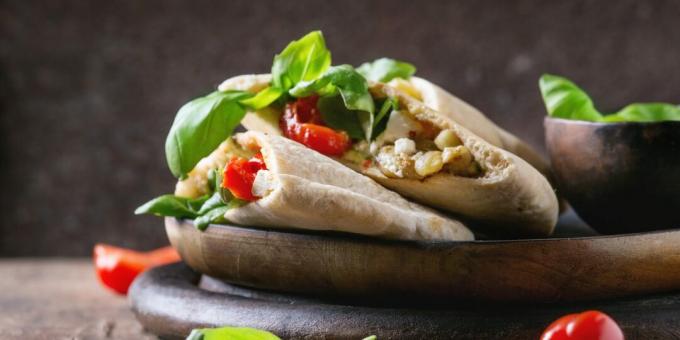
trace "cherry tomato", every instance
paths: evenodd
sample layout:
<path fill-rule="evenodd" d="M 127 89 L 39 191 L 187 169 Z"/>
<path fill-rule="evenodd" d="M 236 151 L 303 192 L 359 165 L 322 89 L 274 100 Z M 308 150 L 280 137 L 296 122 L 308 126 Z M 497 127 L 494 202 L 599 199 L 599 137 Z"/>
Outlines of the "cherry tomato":
<path fill-rule="evenodd" d="M 316 151 L 325 155 L 337 156 L 341 156 L 350 146 L 351 141 L 348 135 L 344 132 L 339 132 L 325 126 L 308 123 L 304 123 L 299 125 L 295 134 L 289 137 L 294 140 Z"/>
<path fill-rule="evenodd" d="M 94 248 L 94 262 L 97 275 L 102 284 L 116 292 L 123 295 L 127 294 L 129 287 L 138 274 L 151 267 L 180 261 L 179 255 L 174 248 L 169 246 L 145 253 L 98 243 Z"/>
<path fill-rule="evenodd" d="M 296 141 L 316 151 L 326 155 L 339 156 L 343 154 L 351 145 L 351 141 L 348 135 L 342 131 L 337 131 L 325 126 L 317 106 L 318 96 L 310 96 L 312 97 L 301 98 L 291 103 L 287 104 L 279 123 L 281 129 L 286 137 Z"/>
<path fill-rule="evenodd" d="M 249 160 L 244 158 L 238 157 L 232 158 L 225 168 L 223 180 L 223 187 L 229 190 L 235 197 L 243 200 L 252 201 L 259 199 L 252 194 L 252 188 L 255 177 L 259 170 L 266 170 L 266 166 L 263 160 L 262 155 L 258 153 L 258 154 Z"/>
<path fill-rule="evenodd" d="M 543 340 L 624 340 L 623 332 L 614 320 L 604 313 L 597 311 L 587 311 L 579 314 L 571 314 L 563 316 L 555 321 L 545 330 L 540 339 Z"/>

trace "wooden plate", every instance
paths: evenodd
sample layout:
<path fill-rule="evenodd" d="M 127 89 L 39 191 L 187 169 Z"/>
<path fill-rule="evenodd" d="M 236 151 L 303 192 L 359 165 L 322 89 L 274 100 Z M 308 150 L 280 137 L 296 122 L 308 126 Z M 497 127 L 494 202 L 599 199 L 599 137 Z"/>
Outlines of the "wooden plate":
<path fill-rule="evenodd" d="M 396 301 L 400 304 L 413 303 L 448 303 L 459 299 L 497 301 L 550 302 L 600 299 L 680 290 L 680 230 L 627 235 L 504 241 L 442 242 L 391 241 L 343 234 L 320 234 L 219 225 L 212 225 L 204 232 L 196 230 L 190 221 L 167 218 L 165 222 L 168 236 L 187 264 L 199 272 L 239 285 L 275 291 L 320 296 L 332 296 L 363 301 Z"/>
<path fill-rule="evenodd" d="M 200 275 L 181 263 L 152 268 L 136 279 L 128 294 L 132 309 L 145 329 L 165 339 L 184 339 L 193 328 L 216 327 L 227 325 L 267 329 L 285 339 L 361 339 L 374 333 L 380 339 L 537 339 L 550 322 L 563 315 L 592 309 L 601 310 L 614 318 L 623 330 L 627 340 L 676 339 L 680 331 L 680 295 L 676 294 L 610 301 L 584 302 L 573 304 L 519 306 L 506 304 L 473 303 L 465 305 L 413 308 L 374 306 L 369 307 L 302 298 L 288 294 L 276 294 L 226 284 Z"/>

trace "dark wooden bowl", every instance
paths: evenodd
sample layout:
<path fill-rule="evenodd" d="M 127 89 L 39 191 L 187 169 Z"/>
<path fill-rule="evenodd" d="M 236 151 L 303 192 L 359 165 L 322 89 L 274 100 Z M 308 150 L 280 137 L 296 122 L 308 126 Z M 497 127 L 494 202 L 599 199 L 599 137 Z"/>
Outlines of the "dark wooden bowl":
<path fill-rule="evenodd" d="M 173 246 L 177 248 L 183 260 L 196 271 L 239 285 L 274 291 L 328 297 L 337 297 L 344 301 L 356 301 L 366 303 L 391 301 L 400 305 L 427 303 L 451 304 L 461 300 L 533 302 L 580 301 L 680 290 L 680 231 L 672 231 L 614 236 L 502 241 L 434 242 L 393 241 L 342 234 L 317 234 L 280 230 L 268 230 L 222 225 L 211 225 L 203 232 L 196 230 L 191 221 L 166 218 L 166 231 Z"/>
<path fill-rule="evenodd" d="M 638 232 L 680 227 L 680 122 L 636 123 L 598 123 L 559 119 L 547 117 L 545 121 L 546 141 L 558 192 L 568 200 L 581 218 L 597 231 L 607 234 Z"/>

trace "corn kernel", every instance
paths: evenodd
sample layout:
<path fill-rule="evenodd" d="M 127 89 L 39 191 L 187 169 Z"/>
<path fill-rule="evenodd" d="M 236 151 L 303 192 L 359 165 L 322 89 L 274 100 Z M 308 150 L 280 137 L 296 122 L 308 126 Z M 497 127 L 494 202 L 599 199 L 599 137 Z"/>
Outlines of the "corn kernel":
<path fill-rule="evenodd" d="M 444 150 L 444 148 L 449 147 L 453 147 L 461 145 L 462 143 L 458 136 L 457 136 L 453 130 L 449 129 L 445 129 L 440 132 L 437 136 L 434 141 L 437 146 L 440 150 Z"/>
<path fill-rule="evenodd" d="M 463 174 L 469 169 L 471 164 L 473 160 L 472 156 L 468 148 L 464 146 L 457 146 L 455 147 L 448 147 L 443 150 L 442 157 L 443 163 L 448 164 L 450 169 L 456 174 Z"/>
<path fill-rule="evenodd" d="M 442 152 L 438 151 L 428 151 L 418 158 L 416 160 L 415 165 L 415 169 L 417 174 L 424 177 L 438 172 L 442 169 L 443 165 L 442 158 Z"/>

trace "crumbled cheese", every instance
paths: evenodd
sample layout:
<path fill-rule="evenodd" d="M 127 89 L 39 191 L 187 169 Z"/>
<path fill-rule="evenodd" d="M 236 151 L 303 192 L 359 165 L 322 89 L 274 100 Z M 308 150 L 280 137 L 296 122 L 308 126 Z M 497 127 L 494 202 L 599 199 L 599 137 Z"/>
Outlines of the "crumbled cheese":
<path fill-rule="evenodd" d="M 399 163 L 396 155 L 392 152 L 391 147 L 385 147 L 378 154 L 375 159 L 379 164 L 383 171 L 388 177 L 392 177 L 403 178 L 404 176 L 402 167 Z"/>
<path fill-rule="evenodd" d="M 251 192 L 254 196 L 259 197 L 263 197 L 267 195 L 272 191 L 273 191 L 276 185 L 276 179 L 274 175 L 271 171 L 267 170 L 259 170 L 256 175 L 253 184 Z"/>
<path fill-rule="evenodd" d="M 411 155 L 415 153 L 416 151 L 416 143 L 412 140 L 408 138 L 400 138 L 395 141 L 395 152 L 398 153 L 402 153 L 407 155 Z"/>

